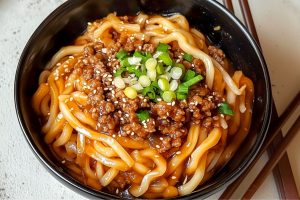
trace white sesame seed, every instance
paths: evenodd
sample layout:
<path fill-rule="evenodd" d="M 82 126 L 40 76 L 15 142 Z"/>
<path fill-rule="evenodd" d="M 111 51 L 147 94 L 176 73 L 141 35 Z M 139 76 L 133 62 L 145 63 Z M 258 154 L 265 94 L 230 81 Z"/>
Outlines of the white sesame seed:
<path fill-rule="evenodd" d="M 170 105 L 174 106 L 175 105 L 175 101 L 172 101 L 172 104 Z"/>
<path fill-rule="evenodd" d="M 158 138 L 162 141 L 163 139 L 163 137 Z"/>
<path fill-rule="evenodd" d="M 132 137 L 135 133 L 133 132 L 131 132 Z"/>
<path fill-rule="evenodd" d="M 63 164 L 67 161 L 64 160 L 63 159 L 61 163 Z"/>
<path fill-rule="evenodd" d="M 72 97 L 70 97 L 70 101 L 73 101 L 75 99 Z"/>
<path fill-rule="evenodd" d="M 106 72 L 103 76 L 104 78 L 108 76 L 108 74 Z"/>
<path fill-rule="evenodd" d="M 154 155 L 155 158 L 159 158 L 159 155 Z"/>
<path fill-rule="evenodd" d="M 176 153 L 177 155 L 181 154 L 181 151 L 177 151 Z"/>
<path fill-rule="evenodd" d="M 117 136 L 114 134 L 111 136 L 114 138 Z"/>
<path fill-rule="evenodd" d="M 158 145 L 154 146 L 157 148 L 160 148 L 160 146 Z"/>
<path fill-rule="evenodd" d="M 171 179 L 176 179 L 177 177 L 176 176 L 172 176 Z"/>
<path fill-rule="evenodd" d="M 106 54 L 107 52 L 107 48 L 102 48 L 102 51 L 101 49 L 102 53 Z"/>

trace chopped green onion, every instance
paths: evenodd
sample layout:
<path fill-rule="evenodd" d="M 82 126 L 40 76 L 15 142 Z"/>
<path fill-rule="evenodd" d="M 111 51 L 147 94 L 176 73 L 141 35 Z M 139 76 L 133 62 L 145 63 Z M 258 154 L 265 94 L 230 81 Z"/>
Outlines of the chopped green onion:
<path fill-rule="evenodd" d="M 149 58 L 145 63 L 146 69 L 149 70 L 155 70 L 156 69 L 157 61 L 157 60 L 153 58 Z"/>
<path fill-rule="evenodd" d="M 178 87 L 178 82 L 176 80 L 172 80 L 170 83 L 170 91 L 175 91 Z"/>
<path fill-rule="evenodd" d="M 168 80 L 164 78 L 160 78 L 158 81 L 158 85 L 159 87 L 162 91 L 166 91 L 169 90 L 170 86 Z"/>
<path fill-rule="evenodd" d="M 178 86 L 178 88 L 176 92 L 179 93 L 188 94 L 188 90 L 189 90 L 188 86 L 181 84 Z"/>
<path fill-rule="evenodd" d="M 182 76 L 180 77 L 183 77 L 185 73 L 186 69 L 185 71 L 185 66 L 183 64 L 179 63 L 177 63 L 173 64 L 174 67 L 178 67 L 182 69 Z"/>
<path fill-rule="evenodd" d="M 142 90 L 142 94 L 143 96 L 147 96 L 151 99 L 155 99 L 156 97 L 155 91 L 154 91 L 153 87 L 149 86 L 147 87 Z"/>
<path fill-rule="evenodd" d="M 193 56 L 189 54 L 185 53 L 184 52 L 183 59 L 189 62 L 192 62 L 193 58 Z"/>
<path fill-rule="evenodd" d="M 177 93 L 176 96 L 178 100 L 183 100 L 187 98 L 187 94 L 183 93 Z"/>
<path fill-rule="evenodd" d="M 197 83 L 202 80 L 203 80 L 203 77 L 200 75 L 198 75 L 193 78 L 183 83 L 183 85 L 187 86 L 188 87 L 189 87 Z"/>
<path fill-rule="evenodd" d="M 114 84 L 117 88 L 122 89 L 126 88 L 125 87 L 125 83 L 123 79 L 119 76 L 117 77 L 115 77 L 114 80 Z"/>
<path fill-rule="evenodd" d="M 148 52 L 147 52 L 145 56 L 143 61 L 144 63 L 150 58 L 152 58 L 152 54 Z"/>
<path fill-rule="evenodd" d="M 193 78 L 196 74 L 193 70 L 187 70 L 187 73 L 186 71 L 184 78 L 183 76 L 183 81 L 187 81 Z"/>
<path fill-rule="evenodd" d="M 121 60 L 126 57 L 127 57 L 128 53 L 126 51 L 122 49 L 122 50 L 119 51 L 116 55 L 116 57 L 120 60 Z"/>
<path fill-rule="evenodd" d="M 150 86 L 151 83 L 150 78 L 145 75 L 141 75 L 143 76 L 140 76 L 138 81 L 139 81 L 140 84 L 144 87 Z"/>
<path fill-rule="evenodd" d="M 141 121 L 145 121 L 150 118 L 150 116 L 149 111 L 143 110 L 139 111 L 136 113 L 137 118 Z"/>
<path fill-rule="evenodd" d="M 231 109 L 228 103 L 222 102 L 224 103 L 220 103 L 219 108 L 219 112 L 222 114 L 233 116 L 234 114 L 233 110 Z"/>
<path fill-rule="evenodd" d="M 169 45 L 163 43 L 159 43 L 157 47 L 156 51 L 165 52 L 167 52 L 170 47 Z"/>
<path fill-rule="evenodd" d="M 182 75 L 182 69 L 178 67 L 173 67 L 170 72 L 171 77 L 176 80 L 180 79 L 180 78 Z"/>
<path fill-rule="evenodd" d="M 138 57 L 143 58 L 145 56 L 139 51 L 135 51 L 133 55 L 134 57 Z"/>
<path fill-rule="evenodd" d="M 164 91 L 162 95 L 163 100 L 166 102 L 171 102 L 172 100 L 176 98 L 176 96 L 175 92 L 171 91 Z"/>
<path fill-rule="evenodd" d="M 125 73 L 126 69 L 122 67 L 118 69 L 117 69 L 115 73 L 114 74 L 115 77 L 121 76 L 124 71 Z"/>
<path fill-rule="evenodd" d="M 137 96 L 137 92 L 134 88 L 130 87 L 126 87 L 124 90 L 124 94 L 129 98 L 131 99 L 135 99 Z"/>
<path fill-rule="evenodd" d="M 151 81 L 154 81 L 156 78 L 156 70 L 148 70 L 147 73 L 148 78 L 149 77 Z"/>
<path fill-rule="evenodd" d="M 162 64 L 163 63 L 158 63 L 156 67 L 156 71 L 158 75 L 159 74 L 160 75 L 164 73 L 164 68 Z"/>
<path fill-rule="evenodd" d="M 172 65 L 173 61 L 172 60 L 167 52 L 163 52 L 159 57 L 159 59 L 163 61 L 163 63 L 169 66 Z"/>

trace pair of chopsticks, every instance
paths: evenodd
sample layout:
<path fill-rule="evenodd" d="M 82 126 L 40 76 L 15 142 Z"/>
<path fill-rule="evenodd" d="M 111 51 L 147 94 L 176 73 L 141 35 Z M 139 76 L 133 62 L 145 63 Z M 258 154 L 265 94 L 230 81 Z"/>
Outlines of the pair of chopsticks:
<path fill-rule="evenodd" d="M 229 199 L 250 171 L 253 166 L 272 143 L 277 136 L 281 133 L 281 129 L 297 109 L 300 104 L 300 91 L 296 96 L 283 113 L 273 125 L 274 125 L 271 129 L 268 135 L 263 144 L 261 149 L 256 157 L 244 173 L 236 180 L 230 185 L 226 189 L 220 197 L 220 199 Z M 283 138 L 274 151 L 268 161 L 263 168 L 254 181 L 249 187 L 241 199 L 250 199 L 264 181 L 268 175 L 273 169 L 285 153 L 288 146 L 293 139 L 296 135 L 300 128 L 300 113 L 296 113 L 296 120 L 291 127 L 284 138 Z"/>

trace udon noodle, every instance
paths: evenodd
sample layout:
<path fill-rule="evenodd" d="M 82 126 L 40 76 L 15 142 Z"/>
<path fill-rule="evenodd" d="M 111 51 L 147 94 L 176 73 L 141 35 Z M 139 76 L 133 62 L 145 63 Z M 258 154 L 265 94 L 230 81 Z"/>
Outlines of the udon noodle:
<path fill-rule="evenodd" d="M 44 139 L 53 152 L 73 176 L 85 184 L 97 190 L 101 190 L 124 197 L 166 198 L 190 194 L 227 163 L 232 157 L 247 135 L 250 126 L 254 89 L 252 81 L 240 71 L 233 71 L 222 50 L 209 44 L 205 36 L 198 30 L 191 28 L 186 18 L 179 14 L 165 17 L 156 15 L 152 16 L 141 13 L 136 16 L 127 16 L 119 17 L 112 13 L 102 19 L 89 23 L 84 34 L 78 37 L 72 45 L 61 48 L 52 58 L 40 75 L 38 88 L 32 98 L 33 108 L 41 120 Z"/>

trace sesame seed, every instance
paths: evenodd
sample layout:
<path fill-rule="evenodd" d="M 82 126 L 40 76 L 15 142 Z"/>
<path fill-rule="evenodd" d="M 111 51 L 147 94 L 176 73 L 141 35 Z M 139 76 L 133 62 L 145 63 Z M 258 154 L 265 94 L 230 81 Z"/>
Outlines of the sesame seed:
<path fill-rule="evenodd" d="M 63 114 L 61 113 L 60 112 L 57 116 L 57 117 L 59 120 L 63 118 Z"/>
<path fill-rule="evenodd" d="M 159 158 L 159 155 L 154 155 L 155 158 Z"/>
<path fill-rule="evenodd" d="M 171 105 L 171 102 L 170 102 L 168 103 L 167 104 L 167 105 Z"/>
<path fill-rule="evenodd" d="M 176 176 L 172 176 L 171 179 L 176 179 L 177 177 Z"/>
<path fill-rule="evenodd" d="M 172 104 L 170 105 L 174 106 L 175 105 L 175 101 L 172 101 Z"/>
<path fill-rule="evenodd" d="M 131 132 L 132 137 L 135 133 L 133 132 Z"/>
<path fill-rule="evenodd" d="M 176 153 L 177 155 L 181 154 L 181 151 L 177 151 Z"/>
<path fill-rule="evenodd" d="M 102 51 L 101 49 L 102 53 L 106 54 L 107 52 L 107 48 L 102 48 Z"/>
<path fill-rule="evenodd" d="M 119 189 L 117 187 L 116 192 L 117 195 L 119 193 Z"/>
<path fill-rule="evenodd" d="M 67 161 L 64 160 L 63 159 L 61 163 L 63 164 Z"/>
<path fill-rule="evenodd" d="M 47 115 L 50 115 L 50 112 L 48 112 Z"/>
<path fill-rule="evenodd" d="M 59 79 L 56 75 L 55 80 L 57 81 Z"/>
<path fill-rule="evenodd" d="M 221 117 L 224 118 L 224 114 L 220 114 Z"/>
<path fill-rule="evenodd" d="M 111 82 L 112 80 L 113 82 L 112 78 L 108 78 L 107 80 Z"/>
<path fill-rule="evenodd" d="M 124 121 L 124 118 L 122 117 L 119 119 L 122 121 Z"/>
<path fill-rule="evenodd" d="M 127 102 L 125 98 L 122 98 L 122 102 L 125 102 L 123 103 Z"/>
<path fill-rule="evenodd" d="M 106 91 L 110 88 L 105 87 L 104 90 L 105 91 Z"/>
<path fill-rule="evenodd" d="M 163 139 L 163 137 L 158 138 L 162 141 Z"/>
<path fill-rule="evenodd" d="M 117 136 L 114 134 L 111 136 L 114 138 Z"/>
<path fill-rule="evenodd" d="M 106 72 L 103 76 L 104 78 L 108 76 L 108 74 Z"/>
<path fill-rule="evenodd" d="M 55 64 L 58 66 L 59 66 L 62 64 L 60 63 Z"/>
<path fill-rule="evenodd" d="M 160 148 L 160 146 L 158 145 L 154 146 L 157 148 Z"/>
<path fill-rule="evenodd" d="M 70 101 L 73 101 L 75 99 L 72 97 L 70 97 Z"/>
<path fill-rule="evenodd" d="M 118 101 L 113 102 L 116 104 L 118 104 Z"/>

